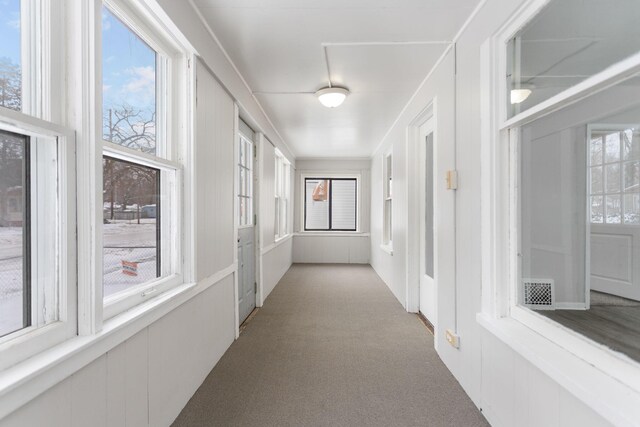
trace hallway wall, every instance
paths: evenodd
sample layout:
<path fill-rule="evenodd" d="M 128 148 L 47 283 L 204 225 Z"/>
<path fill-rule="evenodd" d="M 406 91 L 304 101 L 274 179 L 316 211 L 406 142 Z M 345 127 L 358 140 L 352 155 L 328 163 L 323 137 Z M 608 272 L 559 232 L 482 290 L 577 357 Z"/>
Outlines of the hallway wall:
<path fill-rule="evenodd" d="M 370 257 L 370 239 L 369 235 L 370 223 L 370 161 L 366 159 L 297 159 L 296 166 L 294 188 L 295 199 L 294 214 L 293 263 L 343 263 L 368 264 Z M 305 174 L 312 174 L 320 177 L 324 174 L 360 174 L 360 204 L 358 208 L 358 214 L 360 223 L 358 232 L 304 232 L 303 204 L 304 198 L 301 176 Z"/>
<path fill-rule="evenodd" d="M 515 349 L 478 324 L 475 316 L 481 312 L 481 267 L 480 192 L 481 188 L 480 137 L 481 44 L 499 28 L 521 3 L 508 0 L 487 0 L 456 40 L 455 49 L 449 51 L 420 87 L 372 158 L 371 167 L 372 184 L 371 189 L 371 264 L 403 305 L 407 305 L 407 235 L 416 231 L 407 229 L 407 182 L 418 177 L 407 176 L 407 127 L 433 98 L 455 97 L 456 136 L 448 142 L 456 145 L 456 165 L 459 175 L 459 188 L 456 192 L 456 276 L 454 298 L 449 301 L 438 298 L 437 347 L 439 355 L 474 401 L 494 426 L 525 425 L 535 426 L 588 425 L 606 425 L 603 419 L 556 381 L 519 354 Z M 393 149 L 394 175 L 393 256 L 379 248 L 382 241 L 382 155 Z M 445 329 L 456 329 L 461 339 L 460 349 L 454 349 L 443 340 Z M 455 81 L 455 94 L 448 92 L 451 81 Z"/>
<path fill-rule="evenodd" d="M 232 65 L 204 26 L 190 3 L 159 0 L 160 5 L 190 42 L 216 76 L 199 79 L 195 144 L 195 199 L 196 221 L 194 225 L 197 281 L 161 297 L 152 310 L 133 309 L 123 314 L 128 321 L 113 327 L 107 320 L 103 330 L 94 336 L 78 337 L 73 340 L 90 343 L 64 358 L 55 359 L 68 343 L 34 358 L 57 360 L 52 367 L 25 378 L 17 386 L 0 396 L 0 426 L 71 426 L 170 425 L 236 337 L 236 315 L 235 274 L 237 266 L 234 237 L 235 170 L 234 153 L 235 149 L 234 126 L 237 105 L 254 129 L 263 132 L 295 166 L 295 159 L 272 126 Z M 263 229 L 262 274 L 265 299 L 292 262 L 292 239 L 288 239 L 277 246 L 273 245 L 273 227 Z M 273 206 L 265 203 L 258 214 L 264 218 L 273 217 Z M 264 200 L 273 200 L 273 186 L 265 185 Z M 263 178 L 272 183 L 272 170 Z M 272 156 L 264 163 L 274 165 Z M 0 383 L 7 378 L 0 376 Z"/>

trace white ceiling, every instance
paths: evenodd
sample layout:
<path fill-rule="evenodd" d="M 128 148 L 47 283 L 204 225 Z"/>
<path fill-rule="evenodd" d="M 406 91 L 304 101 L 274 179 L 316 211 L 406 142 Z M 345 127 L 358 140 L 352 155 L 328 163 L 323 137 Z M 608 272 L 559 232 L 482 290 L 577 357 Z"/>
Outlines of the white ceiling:
<path fill-rule="evenodd" d="M 281 135 L 297 157 L 367 157 L 371 155 L 404 106 L 480 0 L 193 0 L 196 4 Z M 328 84 L 328 73 L 325 58 L 325 48 L 328 57 L 332 84 L 347 87 L 352 92 L 343 105 L 335 109 L 327 109 L 318 102 L 312 93 Z"/>

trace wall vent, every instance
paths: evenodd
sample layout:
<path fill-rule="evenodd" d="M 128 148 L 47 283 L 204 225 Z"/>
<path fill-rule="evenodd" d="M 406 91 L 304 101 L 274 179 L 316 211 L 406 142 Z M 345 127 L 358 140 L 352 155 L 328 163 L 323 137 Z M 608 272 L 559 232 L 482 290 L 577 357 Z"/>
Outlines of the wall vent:
<path fill-rule="evenodd" d="M 534 310 L 550 310 L 555 309 L 555 288 L 553 279 L 531 279 L 522 279 L 523 287 L 523 305 Z"/>

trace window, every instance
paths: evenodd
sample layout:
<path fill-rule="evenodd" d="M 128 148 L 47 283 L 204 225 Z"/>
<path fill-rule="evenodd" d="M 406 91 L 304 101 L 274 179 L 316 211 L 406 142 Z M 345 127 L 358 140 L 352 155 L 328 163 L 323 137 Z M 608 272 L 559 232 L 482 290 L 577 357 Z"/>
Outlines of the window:
<path fill-rule="evenodd" d="M 2 44 L 0 44 L 0 106 L 18 111 L 22 111 L 22 77 L 21 56 L 22 52 L 21 47 L 21 0 L 8 0 L 3 3 L 0 12 L 0 40 L 2 40 Z"/>
<path fill-rule="evenodd" d="M 103 252 L 103 293 L 106 319 L 164 290 L 181 282 L 181 224 L 179 220 L 181 187 L 180 139 L 177 133 L 177 112 L 171 107 L 179 86 L 174 76 L 178 74 L 181 57 L 179 52 L 170 41 L 157 36 L 136 13 L 128 9 L 125 2 L 106 2 L 102 8 L 102 66 L 103 116 L 101 137 L 103 150 L 103 223 L 102 230 Z"/>
<path fill-rule="evenodd" d="M 75 143 L 73 132 L 51 121 L 50 104 L 62 98 L 50 77 L 60 71 L 58 62 L 45 63 L 45 59 L 56 57 L 58 45 L 49 44 L 53 20 L 54 11 L 38 7 L 39 2 L 32 0 L 5 0 L 0 11 L 0 127 L 0 353 L 0 371 L 76 334 L 75 240 L 73 230 L 75 219 Z"/>
<path fill-rule="evenodd" d="M 487 129 L 496 129 L 497 138 L 489 132 L 483 140 L 483 233 L 483 294 L 497 296 L 483 301 L 484 313 L 517 320 L 593 366 L 626 385 L 632 385 L 627 371 L 621 368 L 629 362 L 622 355 L 640 362 L 640 354 L 631 344 L 637 335 L 638 323 L 633 321 L 640 311 L 640 225 L 638 219 L 637 125 L 640 121 L 640 55 L 637 29 L 628 27 L 639 6 L 633 2 L 617 9 L 593 2 L 594 7 L 580 8 L 578 1 L 552 0 L 543 7 L 542 2 L 529 2 L 482 49 L 490 60 L 485 70 L 508 70 L 487 73 L 493 77 L 484 82 L 485 88 L 497 88 L 486 93 Z M 511 78 L 519 72 L 535 81 L 524 101 L 512 102 L 512 83 L 504 85 L 505 73 Z M 594 22 L 616 22 L 616 25 L 590 25 Z"/>
<path fill-rule="evenodd" d="M 242 134 L 240 134 L 239 142 L 238 171 L 239 176 L 238 199 L 238 204 L 239 226 L 253 226 L 254 222 L 253 205 L 253 170 L 254 148 L 253 142 Z"/>
<path fill-rule="evenodd" d="M 304 178 L 304 231 L 357 231 L 357 178 Z"/>
<path fill-rule="evenodd" d="M 553 0 L 538 12 L 535 18 L 520 29 L 516 33 L 508 42 L 507 53 L 507 90 L 508 118 L 518 114 L 550 98 L 600 72 L 611 65 L 636 53 L 640 37 L 640 28 L 635 24 L 640 13 L 640 3 L 631 1 L 613 6 L 610 2 L 592 1 L 586 7 L 583 0 Z"/>
<path fill-rule="evenodd" d="M 30 219 L 29 202 L 30 198 L 28 152 L 29 140 L 27 136 L 0 131 L 0 236 L 2 236 L 3 250 L 0 259 L 0 316 L 0 337 L 24 328 L 31 326 L 31 277 L 30 264 L 31 252 L 29 247 L 30 237 Z"/>
<path fill-rule="evenodd" d="M 284 237 L 288 234 L 288 213 L 289 205 L 290 183 L 290 165 L 289 163 L 279 150 L 276 149 L 275 164 L 275 235 L 276 239 Z"/>
<path fill-rule="evenodd" d="M 383 195 L 384 201 L 384 209 L 383 213 L 384 219 L 384 238 L 383 244 L 389 247 L 392 245 L 392 176 L 392 154 L 390 153 L 384 157 L 384 191 Z"/>
<path fill-rule="evenodd" d="M 640 128 L 634 127 L 615 129 L 615 127 L 592 126 L 590 134 L 590 196 L 591 212 L 590 219 L 593 224 L 627 224 L 640 225 Z"/>

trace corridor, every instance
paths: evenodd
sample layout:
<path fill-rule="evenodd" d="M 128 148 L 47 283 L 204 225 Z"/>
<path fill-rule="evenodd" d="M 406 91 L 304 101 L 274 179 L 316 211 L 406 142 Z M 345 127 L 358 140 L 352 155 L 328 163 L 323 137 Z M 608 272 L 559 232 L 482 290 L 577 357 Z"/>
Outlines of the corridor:
<path fill-rule="evenodd" d="M 481 414 L 439 358 L 433 347 L 433 338 L 415 314 L 408 314 L 369 265 L 326 265 L 294 264 L 281 280 L 264 305 L 225 354 L 175 421 L 175 426 L 487 426 Z"/>

